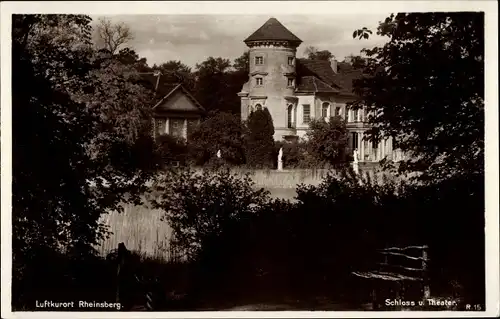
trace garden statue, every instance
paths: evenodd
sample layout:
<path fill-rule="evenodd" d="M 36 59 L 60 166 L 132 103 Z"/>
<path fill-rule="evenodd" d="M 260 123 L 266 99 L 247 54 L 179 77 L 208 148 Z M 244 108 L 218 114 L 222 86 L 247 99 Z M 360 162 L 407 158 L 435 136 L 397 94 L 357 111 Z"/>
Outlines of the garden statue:
<path fill-rule="evenodd" d="M 358 152 L 357 149 L 354 149 L 353 154 L 353 169 L 356 174 L 360 173 L 359 172 L 358 156 Z"/>

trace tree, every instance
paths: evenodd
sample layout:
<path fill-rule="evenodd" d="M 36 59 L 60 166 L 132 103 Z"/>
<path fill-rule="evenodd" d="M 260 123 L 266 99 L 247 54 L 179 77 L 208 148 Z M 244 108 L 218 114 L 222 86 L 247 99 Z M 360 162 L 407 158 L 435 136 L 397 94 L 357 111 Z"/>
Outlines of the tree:
<path fill-rule="evenodd" d="M 242 55 L 234 60 L 233 66 L 235 70 L 240 72 L 248 76 L 249 70 L 249 52 L 247 49 Z"/>
<path fill-rule="evenodd" d="M 370 113 L 369 121 L 373 126 L 369 133 L 371 139 L 387 136 L 394 137 L 395 145 L 412 156 L 400 166 L 401 170 L 422 172 L 422 178 L 436 180 L 466 174 L 483 174 L 484 158 L 484 13 L 402 13 L 389 16 L 378 27 L 377 34 L 388 37 L 389 41 L 383 46 L 363 50 L 367 57 L 367 66 L 363 69 L 367 76 L 354 82 L 354 91 L 360 98 L 351 105 L 355 108 L 365 105 Z M 371 32 L 362 29 L 354 32 L 353 37 L 368 38 Z"/>
<path fill-rule="evenodd" d="M 110 19 L 106 18 L 101 18 L 96 28 L 98 40 L 97 40 L 99 48 L 108 50 L 112 54 L 117 53 L 119 47 L 125 44 L 134 38 L 131 32 L 129 27 L 124 23 L 119 23 L 113 24 Z"/>
<path fill-rule="evenodd" d="M 147 63 L 147 59 L 145 58 L 140 58 L 136 52 L 133 49 L 126 47 L 119 51 L 116 58 L 123 64 L 126 65 L 133 65 L 137 72 L 150 72 L 151 70 Z"/>
<path fill-rule="evenodd" d="M 238 97 L 233 97 L 238 92 L 232 92 L 229 90 L 230 84 L 229 76 L 231 64 L 228 59 L 210 57 L 205 61 L 196 65 L 196 70 L 195 75 L 197 79 L 195 90 L 196 97 L 201 104 L 209 111 L 219 110 L 218 111 L 234 113 L 239 109 L 239 103 L 235 105 L 234 102 Z"/>
<path fill-rule="evenodd" d="M 12 71 L 13 176 L 12 180 L 13 206 L 13 293 L 14 305 L 19 305 L 19 298 L 28 291 L 22 287 L 34 288 L 36 278 L 26 276 L 36 269 L 40 280 L 46 276 L 52 266 L 44 261 L 38 264 L 50 252 L 64 253 L 73 258 L 83 258 L 95 252 L 94 247 L 107 233 L 106 226 L 99 221 L 101 215 L 114 210 L 121 211 L 120 202 L 125 201 L 124 194 L 129 194 L 128 201 L 139 201 L 138 194 L 145 192 L 144 181 L 150 177 L 149 173 L 134 166 L 133 162 L 119 165 L 114 152 L 100 152 L 98 157 L 91 147 L 104 131 L 113 132 L 109 125 L 112 121 L 106 116 L 116 103 L 99 98 L 91 108 L 86 97 L 96 92 L 102 92 L 105 84 L 111 90 L 120 90 L 118 83 L 104 83 L 107 78 L 117 82 L 124 81 L 121 77 L 101 77 L 102 81 L 97 81 L 100 69 L 95 69 L 94 52 L 91 45 L 91 18 L 83 15 L 13 15 Z M 132 154 L 135 143 L 121 143 L 128 139 L 119 127 L 113 134 L 115 143 L 108 144 L 108 151 L 114 148 L 122 151 L 118 157 L 122 159 Z M 120 92 L 110 92 L 101 96 L 121 98 Z"/>
<path fill-rule="evenodd" d="M 272 168 L 274 165 L 274 128 L 272 118 L 266 107 L 262 110 L 257 110 L 251 113 L 247 119 L 246 146 L 246 162 L 248 166 L 259 168 Z"/>
<path fill-rule="evenodd" d="M 334 58 L 334 56 L 330 51 L 326 50 L 318 50 L 316 47 L 310 46 L 306 48 L 305 53 L 307 57 L 307 59 L 314 60 L 325 60 L 327 61 L 333 58 Z"/>
<path fill-rule="evenodd" d="M 188 141 L 191 157 L 197 165 L 202 165 L 207 163 L 216 156 L 220 149 L 223 160 L 231 164 L 236 165 L 242 164 L 244 161 L 243 127 L 240 118 L 230 113 L 218 112 L 213 112 L 188 136 Z"/>
<path fill-rule="evenodd" d="M 333 117 L 327 122 L 320 120 L 313 120 L 310 124 L 310 130 L 306 133 L 307 147 L 308 153 L 314 157 L 318 164 L 324 164 L 335 165 L 342 164 L 345 159 L 345 152 L 347 145 L 347 132 L 345 124 L 342 118 L 338 117 Z"/>
<path fill-rule="evenodd" d="M 343 62 L 346 63 L 350 64 L 354 69 L 362 69 L 366 67 L 367 65 L 367 60 L 366 58 L 359 55 L 349 54 L 351 55 L 346 56 Z"/>
<path fill-rule="evenodd" d="M 94 64 L 94 68 L 90 73 L 89 81 L 87 83 L 87 92 L 80 96 L 80 100 L 85 103 L 90 110 L 94 110 L 100 114 L 102 121 L 99 136 L 100 141 L 106 140 L 111 143 L 115 142 L 119 139 L 131 144 L 137 139 L 139 135 L 149 132 L 151 115 L 152 117 L 151 106 L 153 95 L 151 91 L 139 84 L 140 78 L 134 64 L 123 64 L 120 60 L 120 56 L 115 57 L 101 51 L 97 53 L 93 60 Z"/>
<path fill-rule="evenodd" d="M 164 75 L 171 79 L 177 83 L 182 83 L 189 91 L 193 91 L 195 87 L 195 77 L 190 67 L 184 64 L 180 61 L 171 60 L 164 63 L 158 66 L 155 65 L 152 69 L 160 71 Z"/>

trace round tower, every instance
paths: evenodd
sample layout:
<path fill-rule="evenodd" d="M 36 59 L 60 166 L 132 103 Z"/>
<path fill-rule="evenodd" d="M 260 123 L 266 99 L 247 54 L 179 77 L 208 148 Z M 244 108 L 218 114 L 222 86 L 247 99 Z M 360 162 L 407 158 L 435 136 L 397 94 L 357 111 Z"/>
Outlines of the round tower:
<path fill-rule="evenodd" d="M 249 48 L 249 80 L 243 87 L 242 91 L 239 95 L 242 99 L 242 119 L 246 119 L 251 112 L 259 108 L 267 108 L 272 117 L 275 130 L 274 140 L 280 140 L 287 135 L 295 135 L 292 124 L 293 120 L 288 117 L 288 107 L 296 107 L 297 98 L 295 97 L 296 77 L 296 50 L 302 41 L 287 29 L 275 18 L 271 18 L 267 22 L 244 41 Z"/>

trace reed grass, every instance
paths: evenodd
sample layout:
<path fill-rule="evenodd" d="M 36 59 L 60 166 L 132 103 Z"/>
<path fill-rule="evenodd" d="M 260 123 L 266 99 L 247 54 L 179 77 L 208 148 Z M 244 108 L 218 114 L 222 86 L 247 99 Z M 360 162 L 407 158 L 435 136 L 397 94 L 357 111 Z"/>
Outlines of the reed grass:
<path fill-rule="evenodd" d="M 128 249 L 141 253 L 148 257 L 167 260 L 169 258 L 170 248 L 169 244 L 172 234 L 172 230 L 166 221 L 160 220 L 163 213 L 160 209 L 154 209 L 147 204 L 141 206 L 137 206 L 132 204 L 124 204 L 124 210 L 122 213 L 112 212 L 101 217 L 101 221 L 107 225 L 112 233 L 110 237 L 102 241 L 98 249 L 99 253 L 104 256 L 112 250 L 117 248 L 119 243 L 123 242 Z"/>

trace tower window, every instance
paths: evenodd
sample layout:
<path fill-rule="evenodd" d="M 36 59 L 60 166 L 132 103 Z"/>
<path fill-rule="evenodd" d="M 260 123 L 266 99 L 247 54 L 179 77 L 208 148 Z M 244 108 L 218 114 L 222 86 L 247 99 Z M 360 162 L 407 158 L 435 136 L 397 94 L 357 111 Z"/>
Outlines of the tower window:
<path fill-rule="evenodd" d="M 288 82 L 287 83 L 288 87 L 293 87 L 294 85 L 294 79 L 292 78 L 288 78 Z"/>
<path fill-rule="evenodd" d="M 292 57 L 288 57 L 288 65 L 293 66 L 294 64 L 294 58 Z"/>
<path fill-rule="evenodd" d="M 255 109 L 259 111 L 263 109 L 262 108 L 261 104 L 256 104 L 255 108 L 257 108 Z"/>
<path fill-rule="evenodd" d="M 258 65 L 262 65 L 263 63 L 263 58 L 262 56 L 259 56 L 255 57 L 255 64 Z"/>
<path fill-rule="evenodd" d="M 356 110 L 353 110 L 353 118 L 354 116 L 353 122 L 358 122 L 359 120 L 359 113 L 358 109 L 354 109 Z"/>
<path fill-rule="evenodd" d="M 256 78 L 256 85 L 258 86 L 262 86 L 263 84 L 263 79 L 261 78 Z"/>
<path fill-rule="evenodd" d="M 309 123 L 310 121 L 310 105 L 306 104 L 308 105 L 303 105 L 303 123 Z"/>

